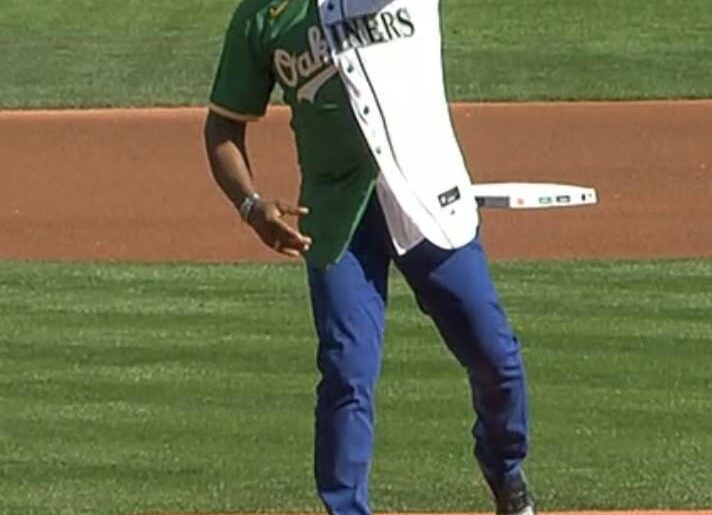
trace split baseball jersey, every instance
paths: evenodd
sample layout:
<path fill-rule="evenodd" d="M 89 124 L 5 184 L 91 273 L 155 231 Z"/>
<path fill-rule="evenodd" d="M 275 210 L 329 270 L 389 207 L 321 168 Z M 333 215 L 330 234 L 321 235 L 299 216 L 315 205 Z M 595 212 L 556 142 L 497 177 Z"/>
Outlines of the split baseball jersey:
<path fill-rule="evenodd" d="M 264 115 L 274 84 L 281 86 L 285 102 L 290 106 L 301 171 L 300 203 L 311 210 L 300 222 L 300 229 L 314 239 L 306 260 L 313 266 L 325 266 L 336 261 L 346 248 L 375 186 L 385 215 L 395 250 L 402 255 L 425 238 L 443 248 L 459 248 L 475 237 L 478 222 L 475 202 L 468 195 L 470 181 L 452 126 L 445 96 L 442 72 L 439 0 L 242 0 L 230 24 L 211 96 L 211 110 L 230 119 L 251 120 Z"/>

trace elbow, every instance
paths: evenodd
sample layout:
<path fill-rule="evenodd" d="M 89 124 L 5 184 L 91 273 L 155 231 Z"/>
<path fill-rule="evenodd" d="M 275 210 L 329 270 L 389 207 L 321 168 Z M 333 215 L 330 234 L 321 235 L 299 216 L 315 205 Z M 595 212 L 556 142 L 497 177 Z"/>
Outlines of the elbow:
<path fill-rule="evenodd" d="M 230 135 L 227 134 L 218 117 L 214 113 L 209 112 L 206 117 L 203 127 L 203 141 L 206 154 L 211 167 L 214 171 L 216 161 L 218 158 L 219 149 L 230 140 Z"/>
<path fill-rule="evenodd" d="M 207 152 L 209 157 L 214 150 L 215 146 L 216 137 L 216 131 L 214 115 L 209 111 L 205 119 L 203 127 L 203 141 Z"/>
<path fill-rule="evenodd" d="M 245 133 L 245 123 L 229 120 L 209 110 L 204 123 L 203 132 L 204 142 L 209 151 L 230 142 L 242 147 L 244 143 Z"/>
<path fill-rule="evenodd" d="M 227 163 L 235 159 L 246 159 L 245 142 L 245 124 L 228 120 L 213 112 L 209 111 L 206 117 L 203 128 L 203 137 L 205 150 L 210 167 L 213 175 L 222 173 Z"/>
<path fill-rule="evenodd" d="M 205 120 L 203 127 L 203 141 L 205 152 L 209 166 L 209 172 L 214 178 L 219 168 L 219 160 L 218 156 L 220 145 L 219 130 L 214 115 L 209 112 Z"/>

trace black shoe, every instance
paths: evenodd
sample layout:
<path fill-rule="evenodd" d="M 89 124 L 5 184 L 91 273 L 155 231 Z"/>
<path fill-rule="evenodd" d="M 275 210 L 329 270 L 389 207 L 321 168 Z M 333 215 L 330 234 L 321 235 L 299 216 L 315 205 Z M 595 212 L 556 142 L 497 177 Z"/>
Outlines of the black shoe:
<path fill-rule="evenodd" d="M 497 490 L 493 490 L 497 515 L 535 515 L 535 509 L 534 502 L 527 489 L 526 481 L 521 477 L 520 479 Z"/>

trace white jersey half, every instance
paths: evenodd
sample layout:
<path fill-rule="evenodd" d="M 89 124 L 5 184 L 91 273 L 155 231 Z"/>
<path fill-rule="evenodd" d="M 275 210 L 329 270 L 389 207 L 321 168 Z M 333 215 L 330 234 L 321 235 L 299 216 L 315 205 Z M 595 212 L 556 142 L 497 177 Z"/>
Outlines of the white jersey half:
<path fill-rule="evenodd" d="M 439 247 L 449 249 L 464 246 L 476 236 L 478 222 L 477 206 L 470 194 L 470 179 L 452 125 L 445 93 L 442 65 L 442 41 L 438 0 L 318 0 L 323 29 L 329 45 L 331 56 L 348 93 L 352 109 L 381 171 L 377 185 L 377 191 L 394 245 L 399 254 L 404 254 L 425 238 Z"/>

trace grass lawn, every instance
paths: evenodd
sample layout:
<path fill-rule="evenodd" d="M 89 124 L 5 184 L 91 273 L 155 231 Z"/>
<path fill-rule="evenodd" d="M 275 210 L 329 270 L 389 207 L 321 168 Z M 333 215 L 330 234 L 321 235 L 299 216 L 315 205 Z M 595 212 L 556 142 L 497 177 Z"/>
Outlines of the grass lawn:
<path fill-rule="evenodd" d="M 452 100 L 548 99 L 614 99 L 712 96 L 712 12 L 708 0 L 443 0 L 448 87 Z M 0 0 L 0 108 L 205 104 L 225 27 L 237 0 L 192 1 L 188 0 L 104 0 L 95 3 L 84 0 Z"/>
<path fill-rule="evenodd" d="M 300 267 L 17 263 L 0 261 L 0 515 L 101 515 L 165 511 L 320 511 L 312 487 L 311 458 L 314 340 Z M 498 287 L 524 345 L 531 390 L 533 446 L 528 468 L 542 510 L 588 508 L 699 508 L 712 506 L 712 295 L 712 261 L 499 263 L 493 267 Z M 452 99 L 495 100 L 712 97 L 712 10 L 708 0 L 443 0 L 448 88 Z M 236 0 L 121 0 L 0 0 L 0 108 L 178 105 L 204 104 L 225 28 Z M 425 318 L 419 314 L 402 280 L 394 275 L 378 410 L 378 435 L 371 495 L 376 511 L 483 511 L 491 505 L 473 465 L 468 438 L 470 418 L 465 379 Z"/>
<path fill-rule="evenodd" d="M 0 263 L 0 513 L 16 515 L 96 515 L 159 511 L 318 511 L 311 480 L 311 415 L 316 374 L 313 363 L 314 345 L 302 271 L 300 267 L 83 264 Z M 523 343 L 531 390 L 533 449 L 528 469 L 542 509 L 607 508 L 687 508 L 712 506 L 712 361 L 712 329 L 710 325 L 712 261 L 669 261 L 661 262 L 498 263 L 492 266 L 498 287 Z M 401 278 L 394 276 L 378 408 L 378 438 L 373 475 L 373 503 L 376 510 L 483 510 L 491 507 L 472 464 L 467 436 L 470 422 L 465 378 L 441 345 L 428 320 L 419 314 Z"/>

